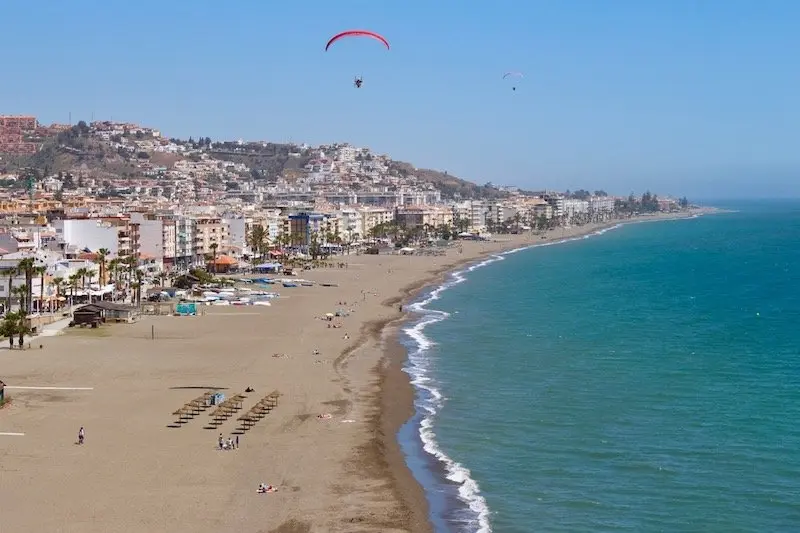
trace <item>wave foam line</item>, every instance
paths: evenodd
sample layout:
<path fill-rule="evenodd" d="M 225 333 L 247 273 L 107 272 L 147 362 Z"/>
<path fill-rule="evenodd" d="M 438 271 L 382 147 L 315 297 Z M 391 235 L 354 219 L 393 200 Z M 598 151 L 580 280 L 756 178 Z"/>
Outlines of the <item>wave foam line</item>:
<path fill-rule="evenodd" d="M 408 306 L 408 310 L 422 315 L 421 319 L 402 331 L 416 343 L 416 349 L 409 353 L 407 364 L 403 370 L 410 376 L 412 385 L 423 393 L 415 406 L 422 417 L 419 429 L 419 435 L 425 451 L 441 463 L 445 470 L 447 479 L 457 485 L 459 497 L 468 507 L 473 516 L 466 525 L 476 533 L 491 533 L 490 510 L 477 482 L 472 478 L 470 470 L 447 455 L 438 444 L 434 430 L 434 424 L 436 416 L 443 406 L 446 400 L 440 390 L 437 382 L 430 374 L 431 360 L 425 355 L 435 343 L 424 334 L 424 330 L 429 326 L 447 319 L 451 314 L 444 311 L 426 308 L 427 306 L 439 299 L 443 292 L 468 280 L 466 274 L 496 262 L 504 260 L 506 256 L 528 249 L 547 246 L 585 239 L 621 227 L 622 223 L 584 235 L 555 241 L 524 246 L 493 255 L 484 260 L 452 273 L 446 281 L 429 292 L 423 299 Z"/>

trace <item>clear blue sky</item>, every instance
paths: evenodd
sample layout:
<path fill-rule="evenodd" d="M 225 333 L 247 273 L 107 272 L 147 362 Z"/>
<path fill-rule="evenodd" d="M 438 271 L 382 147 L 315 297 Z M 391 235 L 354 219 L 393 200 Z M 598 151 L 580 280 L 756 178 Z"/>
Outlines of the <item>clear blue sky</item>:
<path fill-rule="evenodd" d="M 83 0 L 40 2 L 6 0 L 2 2 L 0 113 L 35 114 L 44 122 L 97 118 L 135 121 L 159 128 L 169 136 L 259 139 L 316 143 L 347 140 L 425 167 L 443 169 L 470 180 L 539 188 L 602 188 L 617 193 L 652 191 L 693 196 L 800 195 L 800 1 L 595 0 L 466 2 L 462 0 L 216 1 L 118 1 Z M 392 42 L 391 52 L 371 40 L 351 39 L 323 52 L 327 39 L 339 30 L 362 27 L 382 33 Z M 526 73 L 515 92 L 501 75 L 510 69 Z M 366 84 L 360 91 L 352 88 L 353 75 L 363 75 Z"/>

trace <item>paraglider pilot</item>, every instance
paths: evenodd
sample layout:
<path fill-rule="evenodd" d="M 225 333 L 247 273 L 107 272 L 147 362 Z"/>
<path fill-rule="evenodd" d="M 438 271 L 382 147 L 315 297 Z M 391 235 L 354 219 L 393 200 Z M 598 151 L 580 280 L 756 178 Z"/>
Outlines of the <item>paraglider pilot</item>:
<path fill-rule="evenodd" d="M 354 81 L 354 86 L 357 88 L 361 88 L 361 87 L 363 83 L 363 79 L 359 77 L 356 77 Z"/>

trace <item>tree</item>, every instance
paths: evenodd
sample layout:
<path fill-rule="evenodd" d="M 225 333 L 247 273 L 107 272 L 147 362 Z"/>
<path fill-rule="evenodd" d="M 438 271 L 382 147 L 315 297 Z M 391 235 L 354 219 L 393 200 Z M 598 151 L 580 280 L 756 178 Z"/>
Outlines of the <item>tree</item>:
<path fill-rule="evenodd" d="M 27 307 L 27 301 L 28 287 L 25 285 L 13 287 L 12 293 L 15 295 L 19 302 L 19 308 L 18 312 L 24 314 L 22 315 L 27 315 L 26 311 Z"/>
<path fill-rule="evenodd" d="M 17 268 L 17 272 L 25 275 L 25 286 L 27 291 L 25 295 L 26 306 L 25 307 L 25 314 L 29 315 L 32 309 L 31 305 L 32 287 L 32 282 L 35 265 L 35 261 L 33 257 L 29 257 L 19 261 Z"/>
<path fill-rule="evenodd" d="M 252 228 L 249 236 L 248 243 L 254 254 L 254 259 L 261 257 L 265 249 L 267 238 L 267 234 L 264 228 L 261 224 L 255 224 Z"/>
<path fill-rule="evenodd" d="M 89 299 L 90 304 L 91 302 L 91 290 L 92 282 L 93 278 L 97 275 L 97 271 L 96 271 L 92 269 L 87 269 L 86 275 L 87 279 Z"/>
<path fill-rule="evenodd" d="M 311 255 L 312 260 L 316 260 L 321 254 L 321 243 L 320 238 L 317 232 L 313 232 L 310 237 L 310 240 L 308 250 L 309 255 Z"/>
<path fill-rule="evenodd" d="M 97 253 L 99 265 L 99 283 L 102 287 L 106 282 L 106 262 L 107 258 L 110 254 L 110 250 L 106 248 L 100 248 Z"/>
<path fill-rule="evenodd" d="M 80 280 L 80 276 L 76 273 L 70 275 L 68 279 L 70 288 L 70 306 L 74 305 L 74 297 L 77 290 L 78 284 Z"/>
<path fill-rule="evenodd" d="M 7 313 L 0 324 L 0 335 L 7 337 L 9 341 L 9 347 L 13 349 L 15 336 L 18 337 L 20 349 L 23 349 L 24 335 L 29 335 L 32 331 L 29 324 L 22 311 Z"/>
<path fill-rule="evenodd" d="M 6 302 L 6 306 L 5 313 L 11 313 L 12 300 L 13 282 L 16 277 L 18 273 L 17 269 L 12 268 L 5 271 L 4 273 L 8 278 L 8 282 Z"/>
<path fill-rule="evenodd" d="M 209 246 L 212 252 L 212 261 L 213 271 L 215 275 L 217 272 L 217 255 L 218 245 L 217 243 L 213 243 Z"/>
<path fill-rule="evenodd" d="M 144 275 L 142 271 L 136 269 L 136 282 L 134 286 L 135 292 L 136 301 L 136 305 L 141 305 L 141 290 L 143 283 L 143 279 Z"/>
<path fill-rule="evenodd" d="M 56 277 L 51 280 L 52 285 L 55 287 L 56 298 L 55 301 L 55 306 L 56 308 L 60 307 L 61 290 L 65 280 L 63 277 Z"/>

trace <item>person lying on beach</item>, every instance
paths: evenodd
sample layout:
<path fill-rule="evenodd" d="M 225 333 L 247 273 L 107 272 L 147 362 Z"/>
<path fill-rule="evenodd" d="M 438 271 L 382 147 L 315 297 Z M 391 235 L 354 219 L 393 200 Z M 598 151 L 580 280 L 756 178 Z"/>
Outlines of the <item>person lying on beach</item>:
<path fill-rule="evenodd" d="M 273 485 L 267 485 L 263 483 L 261 483 L 258 488 L 257 491 L 259 493 L 266 493 L 277 492 L 277 488 L 272 486 Z"/>
<path fill-rule="evenodd" d="M 329 413 L 326 413 L 322 414 L 318 414 L 317 417 L 319 419 L 331 419 L 332 417 L 333 416 Z"/>

